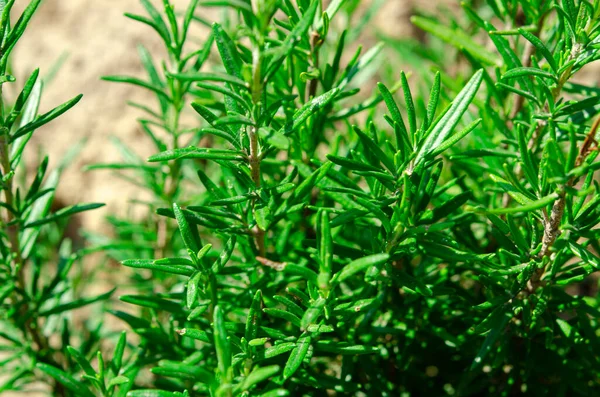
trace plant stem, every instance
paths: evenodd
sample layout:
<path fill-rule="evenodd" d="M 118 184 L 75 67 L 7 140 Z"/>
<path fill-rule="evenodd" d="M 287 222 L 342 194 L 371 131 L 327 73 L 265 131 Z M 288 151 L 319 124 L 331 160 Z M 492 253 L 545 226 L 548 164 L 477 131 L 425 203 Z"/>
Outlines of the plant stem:
<path fill-rule="evenodd" d="M 19 230 L 19 225 L 13 213 L 7 209 L 2 221 L 7 233 L 10 245 L 10 249 L 13 264 L 12 268 L 16 287 L 12 300 L 15 305 L 19 304 L 19 300 L 16 295 L 20 293 L 22 300 L 19 309 L 19 318 L 27 318 L 24 322 L 25 331 L 33 341 L 37 348 L 36 354 L 39 360 L 60 368 L 63 367 L 51 355 L 49 342 L 45 335 L 39 331 L 40 327 L 36 317 L 27 315 L 30 310 L 29 299 L 26 292 L 25 277 L 25 263 L 22 257 L 20 245 Z M 10 161 L 10 150 L 8 130 L 2 126 L 0 138 L 0 162 L 3 176 L 8 176 L 4 183 L 4 192 L 6 205 L 11 208 L 15 205 L 13 190 L 13 182 L 12 171 Z M 54 395 L 61 396 L 66 395 L 66 391 L 60 382 L 54 381 L 53 386 Z"/>
<path fill-rule="evenodd" d="M 179 133 L 181 114 L 185 99 L 184 98 L 186 92 L 179 81 L 175 80 L 170 85 L 171 96 L 174 102 L 168 108 L 165 121 L 166 128 L 172 139 L 171 149 L 175 149 L 179 148 Z M 169 165 L 169 172 L 164 185 L 165 191 L 164 200 L 168 207 L 175 201 L 178 191 L 181 168 L 179 162 L 174 162 Z M 157 224 L 157 248 L 155 253 L 156 257 L 162 258 L 167 256 L 168 239 L 171 234 L 171 223 L 165 218 L 161 217 Z M 180 61 L 176 59 L 172 59 L 172 68 L 177 73 L 181 73 Z"/>
<path fill-rule="evenodd" d="M 515 127 L 513 121 L 521 110 L 524 104 L 524 97 L 521 95 L 516 95 L 515 103 L 514 104 L 508 120 L 506 124 L 508 129 L 511 130 Z M 523 67 L 527 67 L 531 66 L 532 56 L 536 53 L 536 48 L 531 42 L 527 41 L 525 45 L 525 49 L 521 61 Z M 534 146 L 540 133 L 544 125 L 539 122 L 538 121 L 536 129 L 531 139 L 528 143 L 528 149 L 531 150 Z M 537 30 L 531 33 L 537 37 L 543 28 L 546 13 L 540 17 L 540 18 L 537 24 Z M 511 196 L 504 192 L 502 203 L 503 207 L 508 207 L 511 200 Z M 518 162 L 515 168 L 515 173 L 519 178 L 522 174 L 522 167 Z"/>
<path fill-rule="evenodd" d="M 544 215 L 544 232 L 542 242 L 542 247 L 537 257 L 542 259 L 551 255 L 551 248 L 560 234 L 560 226 L 564 214 L 566 203 L 566 197 L 564 189 L 574 185 L 577 178 L 573 177 L 564 184 L 560 196 L 554 203 L 551 210 L 550 217 Z M 598 117 L 593 124 L 586 139 L 581 147 L 575 163 L 576 167 L 582 164 L 585 159 L 592 150 L 590 142 L 594 141 L 596 133 L 600 125 L 600 117 Z M 530 292 L 534 292 L 541 283 L 541 279 L 545 271 L 545 267 L 536 269 L 536 270 L 529 283 L 528 288 Z"/>

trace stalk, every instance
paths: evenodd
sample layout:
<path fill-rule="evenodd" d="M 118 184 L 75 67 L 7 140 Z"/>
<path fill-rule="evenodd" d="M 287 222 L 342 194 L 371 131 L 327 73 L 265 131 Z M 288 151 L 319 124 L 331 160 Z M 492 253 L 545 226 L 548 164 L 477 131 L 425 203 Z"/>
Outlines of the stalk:
<path fill-rule="evenodd" d="M 9 247 L 12 258 L 12 266 L 16 287 L 11 298 L 14 305 L 19 305 L 19 295 L 21 295 L 21 301 L 18 318 L 26 318 L 31 308 L 29 303 L 31 298 L 26 294 L 25 273 L 25 262 L 23 259 L 20 246 L 19 229 L 19 225 L 18 220 L 11 211 L 7 209 L 2 217 L 2 225 L 6 232 L 9 242 Z M 3 176 L 8 176 L 4 182 L 3 190 L 4 190 L 5 201 L 8 207 L 14 207 L 15 201 L 13 190 L 13 181 L 12 170 L 10 162 L 10 154 L 9 133 L 7 128 L 3 126 L 0 129 L 1 133 L 0 138 L 0 164 Z M 52 355 L 49 342 L 45 335 L 40 332 L 40 327 L 36 317 L 31 317 L 24 321 L 25 332 L 36 345 L 36 356 L 42 361 L 60 368 L 59 357 L 55 359 Z M 54 395 L 62 396 L 66 395 L 66 391 L 60 382 L 54 381 L 53 384 Z M 0 89 L 0 97 L 2 92 Z"/>
<path fill-rule="evenodd" d="M 549 217 L 544 209 L 543 223 L 544 229 L 542 241 L 542 247 L 537 257 L 542 260 L 546 257 L 550 257 L 552 246 L 560 234 L 560 228 L 566 205 L 565 188 L 573 185 L 575 178 L 572 178 L 560 187 L 560 196 L 553 204 Z M 571 76 L 572 68 L 572 64 L 562 73 L 556 86 L 552 91 L 553 99 L 555 103 L 561 94 L 562 89 Z M 531 292 L 535 291 L 541 284 L 541 279 L 546 270 L 547 264 L 537 268 L 528 284 L 528 290 Z M 538 126 L 532 138 L 533 144 L 530 140 L 530 145 L 534 147 L 546 123 L 538 122 Z M 567 61 L 569 62 L 575 59 L 580 55 L 581 47 L 578 43 L 575 43 Z M 585 141 L 576 160 L 576 164 L 580 164 L 589 153 L 589 148 L 586 148 Z M 600 119 L 597 119 L 589 132 L 588 136 L 594 137 L 599 123 Z M 545 108 L 548 109 L 547 103 Z"/>
<path fill-rule="evenodd" d="M 180 147 L 179 142 L 179 133 L 181 113 L 185 102 L 185 90 L 183 90 L 180 81 L 174 80 L 169 86 L 170 92 L 173 102 L 169 107 L 165 119 L 165 125 L 172 138 L 172 149 L 177 149 Z M 178 192 L 181 169 L 179 162 L 168 163 L 169 172 L 165 181 L 165 192 L 163 200 L 168 207 L 174 202 Z M 157 223 L 157 231 L 158 243 L 155 255 L 162 258 L 168 256 L 168 238 L 172 233 L 171 223 L 165 218 L 161 217 Z M 181 64 L 181 60 L 173 54 L 172 59 L 172 69 L 178 73 L 182 72 Z"/>
<path fill-rule="evenodd" d="M 560 234 L 560 227 L 564 214 L 566 203 L 565 188 L 573 186 L 578 178 L 572 177 L 562 187 L 560 197 L 554 203 L 551 210 L 550 217 L 544 215 L 544 232 L 542 242 L 542 247 L 537 257 L 541 259 L 551 256 L 551 248 Z M 595 121 L 590 130 L 586 139 L 581 147 L 575 163 L 575 167 L 581 165 L 585 159 L 590 153 L 593 150 L 587 142 L 593 140 L 600 125 L 600 116 Z M 537 268 L 528 285 L 529 292 L 533 292 L 537 287 L 541 285 L 541 279 L 546 269 L 546 265 L 542 268 Z"/>

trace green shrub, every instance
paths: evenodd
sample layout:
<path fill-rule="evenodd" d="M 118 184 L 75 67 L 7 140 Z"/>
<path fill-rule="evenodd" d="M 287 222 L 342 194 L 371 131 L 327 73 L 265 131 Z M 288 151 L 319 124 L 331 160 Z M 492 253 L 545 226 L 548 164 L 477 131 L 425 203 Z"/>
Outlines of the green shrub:
<path fill-rule="evenodd" d="M 104 79 L 140 86 L 156 96 L 155 104 L 133 104 L 142 111 L 141 128 L 154 143 L 158 152 L 143 163 L 132 148 L 119 147 L 125 155 L 123 164 L 100 164 L 91 168 L 109 168 L 150 191 L 153 199 L 145 205 L 160 217 L 141 222 L 112 218 L 117 233 L 111 241 L 94 236 L 108 255 L 134 270 L 127 282 L 136 291 L 120 296 L 121 305 L 111 312 L 126 323 L 132 344 L 127 348 L 122 334 L 110 361 L 99 354 L 91 365 L 92 349 L 57 349 L 80 366 L 47 362 L 40 351 L 27 351 L 30 361 L 76 395 L 180 396 L 378 395 L 594 395 L 600 384 L 598 283 L 592 274 L 599 268 L 600 186 L 595 179 L 600 102 L 597 87 L 575 78 L 583 67 L 600 58 L 600 3 L 583 0 L 469 1 L 462 4 L 462 16 L 413 16 L 413 24 L 429 33 L 424 44 L 389 38 L 365 52 L 351 46 L 372 23 L 359 1 L 273 0 L 206 2 L 192 0 L 180 14 L 165 0 L 163 11 L 142 0 L 147 15 L 127 15 L 151 28 L 164 41 L 167 57 L 162 61 L 142 48 L 140 53 L 147 79 L 115 76 Z M 222 24 L 206 22 L 201 9 L 220 6 L 226 16 Z M 393 49 L 417 70 L 414 74 L 397 73 Z M 189 28 L 211 27 L 201 46 L 190 39 Z M 386 81 L 373 86 L 373 78 Z"/>
<path fill-rule="evenodd" d="M 60 175 L 80 149 L 81 143 L 74 146 L 51 172 L 48 157 L 44 157 L 31 171 L 23 158 L 32 152 L 25 150 L 36 130 L 60 116 L 79 102 L 80 95 L 45 113 L 39 112 L 44 80 L 37 68 L 19 88 L 13 89 L 16 78 L 10 74 L 12 52 L 40 4 L 38 0 L 30 3 L 15 23 L 11 23 L 11 9 L 16 1 L 0 1 L 0 133 L 1 200 L 0 205 L 0 393 L 10 390 L 22 390 L 27 384 L 40 378 L 43 373 L 57 378 L 49 383 L 54 395 L 65 395 L 63 375 L 72 365 L 73 360 L 67 354 L 67 346 L 79 341 L 81 334 L 88 336 L 81 346 L 88 349 L 96 349 L 100 338 L 98 324 L 89 322 L 81 326 L 75 326 L 69 311 L 109 298 L 113 291 L 96 296 L 81 297 L 83 273 L 79 248 L 66 234 L 68 218 L 77 213 L 102 206 L 102 204 L 76 204 L 51 212 Z M 14 98 L 9 94 L 14 91 L 19 94 Z"/>

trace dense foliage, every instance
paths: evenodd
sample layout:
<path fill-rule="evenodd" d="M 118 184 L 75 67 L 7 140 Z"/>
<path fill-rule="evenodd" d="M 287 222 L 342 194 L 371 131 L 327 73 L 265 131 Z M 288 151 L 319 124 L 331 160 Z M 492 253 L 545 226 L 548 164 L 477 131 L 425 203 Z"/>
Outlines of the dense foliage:
<path fill-rule="evenodd" d="M 138 85 L 154 97 L 153 102 L 131 104 L 141 111 L 140 126 L 157 150 L 146 162 L 135 151 L 116 141 L 124 162 L 92 165 L 90 169 L 109 169 L 149 192 L 150 200 L 129 204 L 148 208 L 146 219 L 110 217 L 114 236 L 86 235 L 93 246 L 78 252 L 60 234 L 63 218 L 99 205 L 78 205 L 48 212 L 61 168 L 45 178 L 46 158 L 33 178 L 18 178 L 22 150 L 34 131 L 75 105 L 79 96 L 47 113 L 36 115 L 42 85 L 36 70 L 12 105 L 3 102 L 1 149 L 3 202 L 0 276 L 2 369 L 7 369 L 0 390 L 20 390 L 33 380 L 48 382 L 54 395 L 149 396 L 420 395 L 593 395 L 600 387 L 600 312 L 595 272 L 600 266 L 600 184 L 596 182 L 600 89 L 580 78 L 588 65 L 600 58 L 600 2 L 583 0 L 466 1 L 453 14 L 413 16 L 412 23 L 428 34 L 422 43 L 381 36 L 383 42 L 364 52 L 353 43 L 369 33 L 374 13 L 357 0 L 264 0 L 190 1 L 187 9 L 177 10 L 166 0 L 161 7 L 142 0 L 146 15 L 126 14 L 163 40 L 165 58 L 138 49 L 147 77 L 109 76 L 104 80 Z M 117 335 L 108 321 L 77 322 L 70 311 L 111 297 L 79 293 L 94 280 L 84 280 L 72 265 L 92 251 L 105 252 L 107 261 L 122 260 L 116 287 L 126 289 L 103 315 L 116 317 L 128 331 Z M 12 1 L 1 2 L 0 87 L 16 80 L 8 74 L 7 59 L 40 1 L 33 1 L 14 27 L 9 18 Z M 207 21 L 202 10 L 217 6 L 224 12 L 223 24 Z M 398 72 L 397 64 L 412 65 L 413 73 Z"/>

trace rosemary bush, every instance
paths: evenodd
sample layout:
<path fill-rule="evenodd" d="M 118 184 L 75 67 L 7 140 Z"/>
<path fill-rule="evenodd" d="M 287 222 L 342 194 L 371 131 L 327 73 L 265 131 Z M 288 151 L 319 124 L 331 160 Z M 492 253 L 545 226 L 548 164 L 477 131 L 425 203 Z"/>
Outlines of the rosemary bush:
<path fill-rule="evenodd" d="M 151 192 L 152 199 L 144 204 L 157 215 L 143 222 L 111 218 L 117 232 L 113 240 L 92 235 L 99 247 L 134 272 L 127 282 L 136 292 L 120 295 L 120 304 L 112 313 L 128 327 L 129 345 L 122 333 L 111 354 L 94 353 L 88 343 L 52 350 L 29 344 L 23 356 L 55 380 L 61 394 L 117 396 L 454 395 L 594 395 L 600 386 L 598 282 L 593 274 L 599 267 L 600 184 L 596 181 L 600 103 L 598 88 L 577 77 L 584 67 L 600 58 L 600 2 L 583 0 L 466 1 L 459 15 L 414 15 L 412 22 L 428 34 L 423 43 L 387 38 L 367 52 L 352 45 L 372 22 L 359 1 L 273 0 L 204 2 L 191 0 L 185 10 L 177 10 L 166 0 L 161 8 L 142 0 L 147 15 L 128 15 L 163 39 L 166 59 L 139 50 L 148 77 L 109 76 L 106 80 L 137 85 L 156 97 L 153 104 L 132 104 L 144 113 L 139 124 L 158 151 L 145 162 L 123 145 L 124 163 L 95 165 L 90 168 L 108 168 Z M 20 257 L 11 248 L 12 223 L 28 230 L 19 206 L 14 212 L 7 193 L 8 221 L 3 242 L 11 270 L 5 279 L 23 274 Z M 216 6 L 223 9 L 224 23 L 207 22 L 202 10 Z M 388 49 L 397 51 L 416 72 L 397 72 L 396 60 Z M 194 27 L 211 27 L 199 45 L 189 31 Z M 20 305 L 37 319 L 48 313 L 28 303 Z M 26 335 L 30 326 L 19 317 L 14 325 Z M 4 169 L 5 191 L 10 192 L 11 174 Z M 20 298 L 22 287 L 6 295 Z"/>
<path fill-rule="evenodd" d="M 49 159 L 45 156 L 31 171 L 24 160 L 25 155 L 32 155 L 31 149 L 27 150 L 31 137 L 36 131 L 67 111 L 80 101 L 80 95 L 44 113 L 39 113 L 43 81 L 38 68 L 21 84 L 11 73 L 12 69 L 19 69 L 11 63 L 12 52 L 40 4 L 39 0 L 32 0 L 16 21 L 11 23 L 13 1 L 0 1 L 0 157 L 1 177 L 0 222 L 2 226 L 0 236 L 0 392 L 25 389 L 29 383 L 46 380 L 54 395 L 64 395 L 66 391 L 60 376 L 72 366 L 74 356 L 68 353 L 70 344 L 80 344 L 86 353 L 97 348 L 100 338 L 98 324 L 88 323 L 76 326 L 70 311 L 108 298 L 113 291 L 97 296 L 79 296 L 86 285 L 82 281 L 84 272 L 80 265 L 81 255 L 76 244 L 65 233 L 69 217 L 80 212 L 99 207 L 103 204 L 76 204 L 51 212 L 59 179 L 63 170 L 72 160 L 81 145 L 76 145 L 50 172 Z"/>

